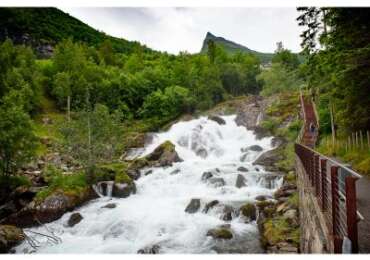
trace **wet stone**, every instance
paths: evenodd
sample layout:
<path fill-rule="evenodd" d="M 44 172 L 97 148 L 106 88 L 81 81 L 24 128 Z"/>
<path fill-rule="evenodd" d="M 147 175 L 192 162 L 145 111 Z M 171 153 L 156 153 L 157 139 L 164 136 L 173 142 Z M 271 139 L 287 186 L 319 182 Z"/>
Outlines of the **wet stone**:
<path fill-rule="evenodd" d="M 209 181 L 209 183 L 215 187 L 220 187 L 225 185 L 226 184 L 223 178 L 211 178 L 207 181 Z"/>
<path fill-rule="evenodd" d="M 213 177 L 213 174 L 210 172 L 204 172 L 202 175 L 201 180 L 203 180 L 204 181 L 209 179 Z"/>
<path fill-rule="evenodd" d="M 83 218 L 81 214 L 77 212 L 78 213 L 73 213 L 70 217 L 67 224 L 68 224 L 69 227 L 72 227 L 79 223 Z"/>
<path fill-rule="evenodd" d="M 239 175 L 238 173 L 236 181 L 236 186 L 237 188 L 241 188 L 247 186 L 245 182 L 245 180 L 244 175 L 243 177 L 240 173 Z"/>
<path fill-rule="evenodd" d="M 249 170 L 245 167 L 241 166 L 237 168 L 237 171 L 244 172 L 248 172 Z"/>
<path fill-rule="evenodd" d="M 206 204 L 204 209 L 203 212 L 206 213 L 211 209 L 218 204 L 219 204 L 219 201 L 218 200 L 214 200 Z"/>
<path fill-rule="evenodd" d="M 191 199 L 190 203 L 188 205 L 185 210 L 185 212 L 189 213 L 190 214 L 196 213 L 199 210 L 200 206 L 200 199 Z"/>
<path fill-rule="evenodd" d="M 114 203 L 110 203 L 106 205 L 101 207 L 102 208 L 106 208 L 111 209 L 116 208 L 117 205 Z"/>

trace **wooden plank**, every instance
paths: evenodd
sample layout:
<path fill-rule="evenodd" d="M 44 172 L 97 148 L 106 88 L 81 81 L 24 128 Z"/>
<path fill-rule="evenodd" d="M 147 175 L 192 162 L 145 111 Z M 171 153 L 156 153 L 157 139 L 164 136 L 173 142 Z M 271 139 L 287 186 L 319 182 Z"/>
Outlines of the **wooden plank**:
<path fill-rule="evenodd" d="M 327 161 L 326 159 L 322 159 L 320 160 L 321 176 L 321 196 L 322 194 L 321 203 L 322 209 L 324 212 L 327 208 L 327 197 L 325 196 L 329 195 L 327 193 L 326 176 L 326 171 Z"/>
<path fill-rule="evenodd" d="M 353 176 L 348 176 L 345 180 L 346 188 L 345 186 L 346 196 L 346 203 L 347 231 L 347 235 L 348 237 L 351 241 L 352 249 L 352 253 L 358 253 L 358 240 L 357 219 L 357 215 L 356 194 L 356 185 L 355 187 L 356 178 L 352 177 Z"/>

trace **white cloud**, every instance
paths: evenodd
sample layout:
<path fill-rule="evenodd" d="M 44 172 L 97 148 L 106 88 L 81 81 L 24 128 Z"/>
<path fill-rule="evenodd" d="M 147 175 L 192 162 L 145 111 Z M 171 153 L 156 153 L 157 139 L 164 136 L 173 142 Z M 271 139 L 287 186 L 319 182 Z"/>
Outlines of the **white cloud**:
<path fill-rule="evenodd" d="M 217 35 L 241 44 L 251 49 L 263 52 L 273 52 L 277 41 L 283 41 L 285 47 L 296 52 L 300 50 L 300 40 L 299 35 L 301 30 L 295 20 L 298 14 L 294 8 L 223 8 L 174 8 L 170 7 L 136 8 L 60 8 L 64 11 L 92 26 L 111 35 L 141 42 L 154 49 L 174 53 L 185 50 L 192 53 L 199 52 L 207 30 Z"/>

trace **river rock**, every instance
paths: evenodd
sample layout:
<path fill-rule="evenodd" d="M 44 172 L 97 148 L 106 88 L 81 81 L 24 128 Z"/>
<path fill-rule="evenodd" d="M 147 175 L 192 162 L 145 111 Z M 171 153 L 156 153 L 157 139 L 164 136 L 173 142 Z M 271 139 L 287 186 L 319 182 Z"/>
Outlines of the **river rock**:
<path fill-rule="evenodd" d="M 11 225 L 0 225 L 0 253 L 8 253 L 11 248 L 19 244 L 25 239 L 25 235 L 23 231 L 19 228 Z"/>
<path fill-rule="evenodd" d="M 205 181 L 213 177 L 213 176 L 212 172 L 206 171 L 208 172 L 204 172 L 202 175 L 201 180 L 204 181 Z"/>
<path fill-rule="evenodd" d="M 249 170 L 245 167 L 241 166 L 237 168 L 237 171 L 244 172 L 248 172 Z"/>
<path fill-rule="evenodd" d="M 211 209 L 218 204 L 219 204 L 219 201 L 218 200 L 214 200 L 206 204 L 204 209 L 203 212 L 206 213 Z"/>
<path fill-rule="evenodd" d="M 245 162 L 247 160 L 249 153 L 248 152 L 244 153 L 244 154 L 240 156 L 240 160 L 241 162 Z"/>
<path fill-rule="evenodd" d="M 208 178 L 208 182 L 215 187 L 220 187 L 225 185 L 225 182 L 223 178 L 217 178 L 213 177 L 209 179 Z"/>
<path fill-rule="evenodd" d="M 246 185 L 244 176 L 243 176 L 240 174 L 237 175 L 236 183 L 236 187 L 239 188 L 245 187 Z"/>
<path fill-rule="evenodd" d="M 255 197 L 255 200 L 258 201 L 265 201 L 267 199 L 265 195 L 259 195 Z"/>
<path fill-rule="evenodd" d="M 233 217 L 233 216 L 235 213 L 235 211 L 233 207 L 228 205 L 225 205 L 223 208 L 223 212 L 221 218 L 222 220 L 227 221 L 231 221 Z"/>
<path fill-rule="evenodd" d="M 100 207 L 102 208 L 106 208 L 111 209 L 116 208 L 117 204 L 116 206 L 116 203 L 110 203 L 106 204 L 107 205 Z"/>
<path fill-rule="evenodd" d="M 265 152 L 256 159 L 253 163 L 253 165 L 258 165 L 265 166 L 266 170 L 271 171 L 277 171 L 279 170 L 277 166 L 276 165 L 277 162 L 284 160 L 284 155 L 283 155 L 281 150 L 279 149 L 274 149 Z"/>
<path fill-rule="evenodd" d="M 200 199 L 191 199 L 190 203 L 188 205 L 185 210 L 185 212 L 189 213 L 190 214 L 196 213 L 199 210 L 200 206 Z"/>
<path fill-rule="evenodd" d="M 220 117 L 215 115 L 211 116 L 209 116 L 208 119 L 214 121 L 220 125 L 225 125 L 226 123 L 226 121 Z"/>
<path fill-rule="evenodd" d="M 210 229 L 207 233 L 206 236 L 210 236 L 215 239 L 232 239 L 233 237 L 233 235 L 229 228 L 223 228 L 221 227 L 219 228 Z"/>
<path fill-rule="evenodd" d="M 256 219 L 257 214 L 255 205 L 251 203 L 245 203 L 240 209 L 240 213 L 245 217 L 251 221 L 257 220 Z"/>
<path fill-rule="evenodd" d="M 145 159 L 151 162 L 151 166 L 159 167 L 170 166 L 175 162 L 181 162 L 183 161 L 178 155 L 175 149 L 175 145 L 170 142 L 171 141 L 166 141 L 159 146 L 151 153 L 145 157 Z"/>
<path fill-rule="evenodd" d="M 36 226 L 40 223 L 48 223 L 58 219 L 65 213 L 72 210 L 77 207 L 90 200 L 98 197 L 96 193 L 90 188 L 85 188 L 87 189 L 81 191 L 79 194 L 75 194 L 65 193 L 59 190 L 53 193 L 42 200 L 34 200 L 25 207 L 19 211 L 9 216 L 2 220 L 0 224 L 6 224 L 15 225 L 18 227 L 27 227 Z"/>
<path fill-rule="evenodd" d="M 261 146 L 257 145 L 252 145 L 245 148 L 242 148 L 241 151 L 244 152 L 250 151 L 259 152 L 263 151 L 263 148 Z"/>
<path fill-rule="evenodd" d="M 160 246 L 158 245 L 152 245 L 154 246 L 149 246 L 141 249 L 136 252 L 139 254 L 158 254 L 160 249 Z"/>
<path fill-rule="evenodd" d="M 204 159 L 205 158 L 208 156 L 208 153 L 206 149 L 201 147 L 202 148 L 197 149 L 196 151 L 196 155 Z"/>
<path fill-rule="evenodd" d="M 77 212 L 75 213 L 73 213 L 70 217 L 67 224 L 68 224 L 69 227 L 72 227 L 79 223 L 83 218 L 81 214 Z"/>
<path fill-rule="evenodd" d="M 131 194 L 135 194 L 136 192 L 136 186 L 134 182 L 130 182 L 132 183 L 114 183 L 112 192 L 112 196 L 114 197 L 121 198 L 125 198 L 129 196 Z"/>

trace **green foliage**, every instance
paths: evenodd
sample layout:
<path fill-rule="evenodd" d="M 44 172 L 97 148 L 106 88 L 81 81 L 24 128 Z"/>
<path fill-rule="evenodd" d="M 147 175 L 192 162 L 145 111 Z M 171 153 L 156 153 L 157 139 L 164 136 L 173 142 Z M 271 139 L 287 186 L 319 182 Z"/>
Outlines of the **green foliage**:
<path fill-rule="evenodd" d="M 116 174 L 115 178 L 115 182 L 120 183 L 124 183 L 129 184 L 133 182 L 131 178 L 126 174 L 128 173 L 120 172 Z"/>
<path fill-rule="evenodd" d="M 117 114 L 110 114 L 107 107 L 103 105 L 96 105 L 93 111 L 84 110 L 75 114 L 74 118 L 71 122 L 67 122 L 62 126 L 61 131 L 65 139 L 64 148 L 66 152 L 82 163 L 90 178 L 93 179 L 93 174 L 95 170 L 97 163 L 104 161 L 110 161 L 118 154 L 120 146 L 120 141 L 122 134 L 122 129 L 119 125 L 119 120 Z"/>
<path fill-rule="evenodd" d="M 263 87 L 261 94 L 267 96 L 272 94 L 279 93 L 287 91 L 295 91 L 299 89 L 303 84 L 303 80 L 299 76 L 297 70 L 289 70 L 283 65 L 279 63 L 274 63 L 270 69 L 262 71 L 260 75 L 257 78 L 260 83 Z"/>
<path fill-rule="evenodd" d="M 63 174 L 57 169 L 53 167 L 49 167 L 44 174 L 46 178 L 48 183 L 48 187 L 40 191 L 36 195 L 36 200 L 41 201 L 53 193 L 57 191 L 62 191 L 69 194 L 74 195 L 78 195 L 88 187 L 87 179 L 85 173 L 75 173 L 68 175 Z"/>
<path fill-rule="evenodd" d="M 293 53 L 289 50 L 285 49 L 282 49 L 275 53 L 275 54 L 272 59 L 272 63 L 276 63 L 280 64 L 286 69 L 289 71 L 298 69 L 299 63 L 298 55 Z"/>
<path fill-rule="evenodd" d="M 267 243 L 271 245 L 275 245 L 280 242 L 286 240 L 284 239 L 290 238 L 295 245 L 299 245 L 299 230 L 295 228 L 291 227 L 287 220 L 280 216 L 272 219 L 267 220 L 264 224 L 264 232 L 263 236 L 267 239 Z"/>
<path fill-rule="evenodd" d="M 164 91 L 158 90 L 154 92 L 147 96 L 140 111 L 140 115 L 146 118 L 152 117 L 167 118 L 175 118 L 183 112 L 190 110 L 192 105 L 192 101 L 190 97 L 188 89 L 178 86 L 170 86 L 172 87 L 167 87 Z"/>
<path fill-rule="evenodd" d="M 370 95 L 365 95 L 368 91 L 368 85 L 370 72 L 370 68 L 366 61 L 370 59 L 370 46 L 369 41 L 370 37 L 369 28 L 370 24 L 369 19 L 369 9 L 365 8 L 324 8 L 311 7 L 307 8 L 300 8 L 301 14 L 298 19 L 300 25 L 304 26 L 305 30 L 302 36 L 302 46 L 304 46 L 307 57 L 307 62 L 305 71 L 309 86 L 312 88 L 319 89 L 320 119 L 323 118 L 323 133 L 329 133 L 328 121 L 328 113 L 324 103 L 329 103 L 335 108 L 334 113 L 335 123 L 338 130 L 347 133 L 358 130 L 365 130 L 370 129 Z M 315 48 L 318 41 L 323 47 L 318 50 Z"/>
<path fill-rule="evenodd" d="M 2 100 L 0 100 L 0 175 L 9 175 L 15 173 L 17 169 L 29 161 L 35 153 L 37 145 L 37 141 L 35 136 L 32 131 L 32 124 L 29 116 L 12 98 L 7 96 Z"/>
<path fill-rule="evenodd" d="M 321 136 L 319 145 L 317 146 L 318 151 L 329 156 L 335 157 L 339 158 L 349 164 L 350 164 L 353 169 L 361 174 L 370 175 L 370 150 L 367 146 L 365 141 L 364 146 L 359 145 L 354 147 L 352 143 L 350 148 L 347 143 L 348 139 L 342 136 L 337 136 L 335 145 L 333 145 L 331 135 L 327 135 L 325 136 Z"/>
<path fill-rule="evenodd" d="M 28 187 L 32 185 L 31 181 L 25 176 L 17 176 L 19 175 L 11 176 L 6 176 L 0 175 L 0 188 L 13 190 L 21 186 L 28 186 Z"/>

